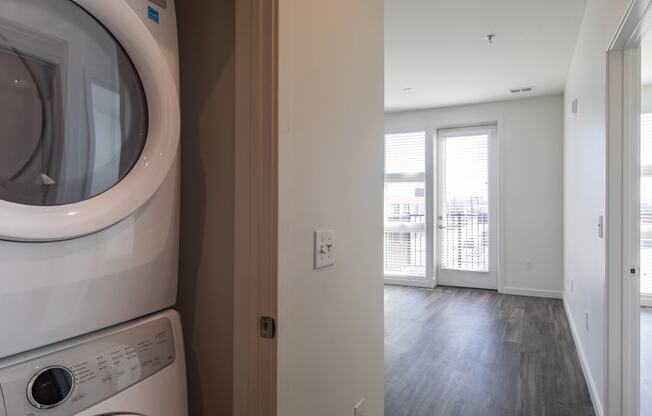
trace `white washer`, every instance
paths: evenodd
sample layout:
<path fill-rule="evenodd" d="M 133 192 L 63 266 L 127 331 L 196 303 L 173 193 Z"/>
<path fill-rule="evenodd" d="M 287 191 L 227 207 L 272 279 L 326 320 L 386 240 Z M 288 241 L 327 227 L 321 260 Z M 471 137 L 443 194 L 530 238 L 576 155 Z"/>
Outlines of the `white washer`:
<path fill-rule="evenodd" d="M 176 17 L 173 0 L 0 0 L 0 335 L 0 357 L 5 357 L 165 309 L 175 302 L 177 285 L 179 196 L 178 159 L 180 120 Z"/>
<path fill-rule="evenodd" d="M 188 416 L 185 362 L 181 326 L 178 314 L 171 310 L 133 322 L 106 330 L 0 361 L 0 416 L 37 416 L 41 415 L 62 416 L 134 415 L 145 416 Z"/>

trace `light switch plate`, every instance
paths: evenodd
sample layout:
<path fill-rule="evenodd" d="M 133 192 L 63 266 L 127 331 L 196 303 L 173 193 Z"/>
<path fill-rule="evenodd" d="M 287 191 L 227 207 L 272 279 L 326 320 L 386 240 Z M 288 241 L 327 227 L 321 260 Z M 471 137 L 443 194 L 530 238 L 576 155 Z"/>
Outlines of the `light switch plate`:
<path fill-rule="evenodd" d="M 317 230 L 314 234 L 314 269 L 320 269 L 331 266 L 335 264 L 335 231 L 331 230 Z"/>

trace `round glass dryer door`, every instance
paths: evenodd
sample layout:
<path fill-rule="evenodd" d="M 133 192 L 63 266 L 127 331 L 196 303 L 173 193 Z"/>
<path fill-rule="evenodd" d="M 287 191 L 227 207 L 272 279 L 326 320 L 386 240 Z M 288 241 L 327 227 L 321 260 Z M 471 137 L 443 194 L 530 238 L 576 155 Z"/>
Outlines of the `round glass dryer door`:
<path fill-rule="evenodd" d="M 3 12 L 0 16 L 0 134 L 0 200 L 29 206 L 54 206 L 72 204 L 92 198 L 105 192 L 124 179 L 137 162 L 145 145 L 148 132 L 148 109 L 143 86 L 134 65 L 124 49 L 106 28 L 88 12 L 71 0 L 4 0 Z"/>

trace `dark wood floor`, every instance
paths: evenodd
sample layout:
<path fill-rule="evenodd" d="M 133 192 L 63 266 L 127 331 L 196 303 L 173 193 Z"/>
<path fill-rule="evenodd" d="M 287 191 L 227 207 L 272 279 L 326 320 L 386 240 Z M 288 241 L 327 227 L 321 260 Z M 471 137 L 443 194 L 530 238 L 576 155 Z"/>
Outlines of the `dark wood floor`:
<path fill-rule="evenodd" d="M 641 311 L 641 416 L 652 416 L 652 308 L 642 308 Z"/>
<path fill-rule="evenodd" d="M 393 286 L 385 287 L 385 416 L 536 416 L 595 415 L 562 303 L 558 300 L 504 295 L 491 291 L 452 288 L 422 289 Z"/>

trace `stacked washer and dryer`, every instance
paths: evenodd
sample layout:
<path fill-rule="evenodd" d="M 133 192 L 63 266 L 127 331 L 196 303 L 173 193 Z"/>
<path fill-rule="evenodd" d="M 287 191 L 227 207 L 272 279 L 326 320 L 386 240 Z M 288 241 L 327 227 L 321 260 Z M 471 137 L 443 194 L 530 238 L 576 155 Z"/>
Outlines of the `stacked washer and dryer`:
<path fill-rule="evenodd" d="M 0 0 L 0 416 L 51 415 L 132 415 L 183 416 L 187 414 L 185 363 L 180 320 L 174 311 L 159 312 L 176 303 L 179 223 L 179 145 L 180 123 L 177 34 L 174 0 Z"/>

